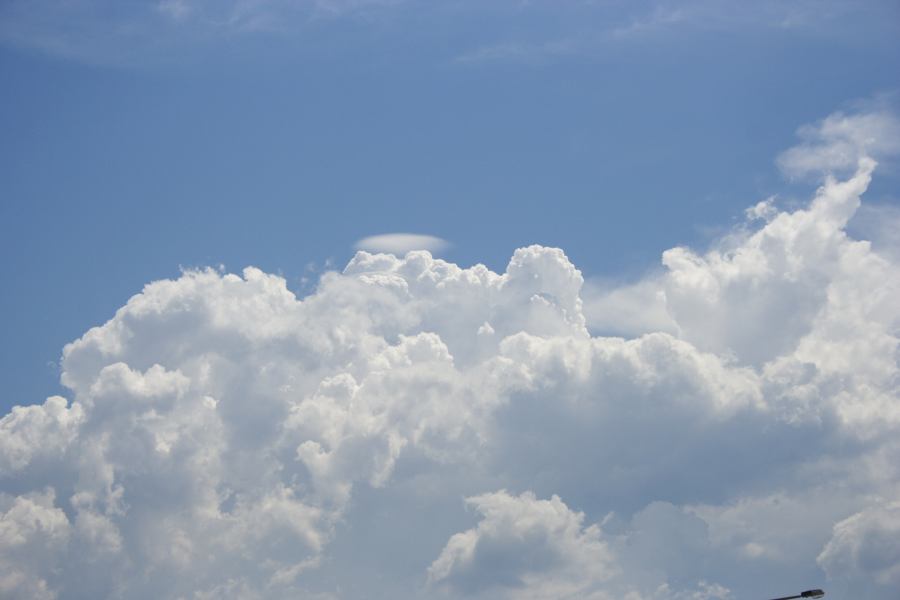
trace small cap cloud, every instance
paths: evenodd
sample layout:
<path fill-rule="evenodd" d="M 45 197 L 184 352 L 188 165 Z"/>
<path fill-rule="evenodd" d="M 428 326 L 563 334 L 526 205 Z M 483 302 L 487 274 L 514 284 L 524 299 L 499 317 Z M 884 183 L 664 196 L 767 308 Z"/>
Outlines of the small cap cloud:
<path fill-rule="evenodd" d="M 408 252 L 416 250 L 427 250 L 433 253 L 437 253 L 449 247 L 450 243 L 439 237 L 424 234 L 402 233 L 390 233 L 366 237 L 357 241 L 354 246 L 355 249 L 360 250 L 398 255 L 404 255 Z"/>

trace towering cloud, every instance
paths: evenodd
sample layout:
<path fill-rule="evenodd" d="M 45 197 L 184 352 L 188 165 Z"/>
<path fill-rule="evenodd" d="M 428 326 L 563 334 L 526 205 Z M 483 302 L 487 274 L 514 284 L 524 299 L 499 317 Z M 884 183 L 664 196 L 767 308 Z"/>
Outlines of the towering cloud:
<path fill-rule="evenodd" d="M 13 410 L 0 421 L 0 593 L 9 598 L 143 598 L 450 597 L 687 599 L 777 596 L 802 580 L 813 586 L 861 590 L 866 598 L 892 598 L 898 582 L 897 505 L 900 488 L 900 407 L 898 357 L 900 274 L 896 263 L 846 232 L 876 165 L 862 154 L 844 179 L 828 178 L 806 207 L 781 212 L 770 202 L 749 213 L 753 219 L 703 253 L 678 247 L 663 254 L 664 272 L 583 306 L 583 276 L 561 250 L 534 246 L 516 250 L 505 272 L 460 267 L 418 250 L 401 257 L 359 251 L 341 273 L 327 273 L 309 297 L 295 297 L 282 278 L 249 267 L 240 275 L 203 269 L 149 284 L 107 321 L 64 348 L 62 380 L 69 394 Z M 623 338 L 591 335 L 624 298 L 631 304 Z"/>

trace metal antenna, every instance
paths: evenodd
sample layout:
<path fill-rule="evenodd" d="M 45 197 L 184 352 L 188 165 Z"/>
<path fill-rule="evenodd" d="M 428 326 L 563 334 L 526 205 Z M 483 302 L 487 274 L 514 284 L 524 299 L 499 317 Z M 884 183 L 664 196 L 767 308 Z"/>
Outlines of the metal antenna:
<path fill-rule="evenodd" d="M 772 599 L 775 600 L 790 600 L 802 598 L 822 598 L 825 594 L 824 590 L 818 589 L 814 589 L 801 592 L 799 595 L 794 595 L 780 598 Z"/>

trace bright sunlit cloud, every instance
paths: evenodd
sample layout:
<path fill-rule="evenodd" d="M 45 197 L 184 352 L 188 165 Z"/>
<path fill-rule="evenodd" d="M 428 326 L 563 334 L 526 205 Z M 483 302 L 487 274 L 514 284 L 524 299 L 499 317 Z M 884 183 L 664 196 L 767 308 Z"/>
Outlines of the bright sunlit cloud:
<path fill-rule="evenodd" d="M 818 123 L 801 127 L 797 132 L 803 142 L 778 156 L 778 165 L 788 176 L 801 177 L 811 174 L 819 175 L 856 168 L 861 158 L 867 157 L 877 160 L 893 157 L 900 153 L 900 120 L 891 110 L 883 109 L 875 111 L 848 113 L 840 112 L 832 114 Z"/>
<path fill-rule="evenodd" d="M 787 210 L 770 200 L 748 212 L 748 220 L 707 249 L 671 248 L 662 254 L 663 270 L 637 283 L 586 293 L 582 274 L 561 249 L 533 245 L 516 250 L 502 273 L 481 265 L 465 268 L 431 255 L 446 243 L 430 235 L 394 234 L 365 238 L 344 271 L 324 274 L 314 294 L 298 299 L 281 277 L 250 266 L 237 274 L 208 269 L 149 283 L 110 319 L 64 347 L 62 366 L 66 396 L 15 408 L 0 421 L 0 590 L 7 598 L 234 598 L 359 597 L 725 599 L 764 595 L 757 573 L 778 584 L 804 578 L 875 599 L 891 599 L 900 582 L 897 496 L 900 492 L 899 321 L 900 263 L 846 232 L 877 167 L 861 145 L 852 174 L 826 180 L 805 205 Z M 865 139 L 871 119 L 840 116 L 842 139 Z M 802 146 L 789 152 L 793 164 L 820 164 L 821 148 Z M 599 326 L 617 337 L 590 334 Z"/>

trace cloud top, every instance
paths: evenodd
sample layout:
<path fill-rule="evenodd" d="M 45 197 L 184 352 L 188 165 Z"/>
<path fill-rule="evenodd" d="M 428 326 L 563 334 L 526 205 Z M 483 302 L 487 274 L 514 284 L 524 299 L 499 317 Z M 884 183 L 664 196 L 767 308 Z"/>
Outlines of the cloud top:
<path fill-rule="evenodd" d="M 797 133 L 802 142 L 782 153 L 777 160 L 778 165 L 785 174 L 794 177 L 803 177 L 809 175 L 819 175 L 855 169 L 861 160 L 866 158 L 878 160 L 893 157 L 900 153 L 900 119 L 892 112 L 886 109 L 848 113 L 835 112 L 816 124 L 802 126 Z"/>

